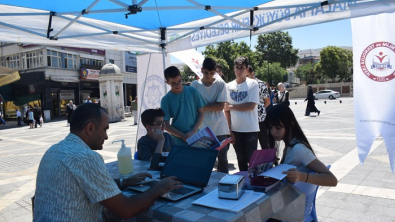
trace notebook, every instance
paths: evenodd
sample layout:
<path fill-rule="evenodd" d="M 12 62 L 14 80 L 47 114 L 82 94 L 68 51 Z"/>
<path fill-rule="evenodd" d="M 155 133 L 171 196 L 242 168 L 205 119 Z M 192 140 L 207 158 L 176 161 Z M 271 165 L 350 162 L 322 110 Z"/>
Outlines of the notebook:
<path fill-rule="evenodd" d="M 200 192 L 206 187 L 210 178 L 212 171 L 218 152 L 217 150 L 194 148 L 186 146 L 173 146 L 171 150 L 159 178 L 165 178 L 171 176 L 176 176 L 183 184 L 183 188 L 171 191 L 163 195 L 161 198 L 173 201 L 177 201 L 185 198 Z M 146 182 L 133 186 L 129 186 L 128 189 L 141 192 L 145 191 L 159 181 L 157 180 Z"/>

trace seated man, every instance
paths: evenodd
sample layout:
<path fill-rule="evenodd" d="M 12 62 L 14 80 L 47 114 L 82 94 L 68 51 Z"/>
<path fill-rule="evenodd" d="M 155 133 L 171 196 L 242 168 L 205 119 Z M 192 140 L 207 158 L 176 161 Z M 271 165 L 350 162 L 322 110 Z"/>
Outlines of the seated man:
<path fill-rule="evenodd" d="M 107 112 L 101 107 L 92 103 L 87 103 L 80 106 L 75 110 L 70 123 L 70 133 L 65 139 L 50 147 L 45 153 L 40 163 L 36 180 L 36 188 L 34 206 L 34 216 L 33 221 L 103 221 L 102 214 L 104 207 L 117 216 L 125 219 L 133 217 L 150 208 L 158 197 L 174 189 L 179 188 L 183 185 L 172 177 L 166 178 L 142 194 L 127 197 L 122 194 L 118 186 L 122 187 L 137 183 L 152 175 L 145 173 L 141 173 L 126 179 L 112 180 L 101 155 L 94 151 L 103 149 L 103 142 L 108 139 L 107 132 L 109 125 Z"/>
<path fill-rule="evenodd" d="M 143 124 L 147 131 L 147 134 L 139 139 L 137 145 L 138 154 L 139 160 L 149 161 L 154 153 L 169 152 L 171 147 L 173 143 L 171 136 L 167 133 L 163 131 L 164 129 L 164 122 L 163 118 L 165 114 L 162 109 L 148 109 L 144 111 L 141 115 L 141 120 Z"/>

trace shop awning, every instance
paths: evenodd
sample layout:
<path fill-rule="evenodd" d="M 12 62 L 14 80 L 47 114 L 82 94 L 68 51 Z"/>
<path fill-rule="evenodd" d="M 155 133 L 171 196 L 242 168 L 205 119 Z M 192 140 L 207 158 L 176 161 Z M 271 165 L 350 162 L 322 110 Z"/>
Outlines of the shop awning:
<path fill-rule="evenodd" d="M 0 67 L 0 87 L 14 82 L 20 79 L 20 76 L 18 71 L 13 69 L 1 66 Z"/>

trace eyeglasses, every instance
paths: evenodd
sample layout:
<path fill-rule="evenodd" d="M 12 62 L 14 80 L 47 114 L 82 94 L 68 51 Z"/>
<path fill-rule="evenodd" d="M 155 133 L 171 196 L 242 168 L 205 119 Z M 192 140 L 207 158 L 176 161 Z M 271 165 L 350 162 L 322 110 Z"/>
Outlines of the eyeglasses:
<path fill-rule="evenodd" d="M 165 124 L 165 122 L 160 122 L 151 124 L 153 126 L 164 126 Z"/>
<path fill-rule="evenodd" d="M 238 70 L 242 70 L 246 69 L 246 67 L 236 66 L 234 66 L 234 69 Z"/>
<path fill-rule="evenodd" d="M 169 82 L 169 85 L 172 87 L 174 87 L 182 84 L 182 80 L 178 81 L 180 82 Z"/>

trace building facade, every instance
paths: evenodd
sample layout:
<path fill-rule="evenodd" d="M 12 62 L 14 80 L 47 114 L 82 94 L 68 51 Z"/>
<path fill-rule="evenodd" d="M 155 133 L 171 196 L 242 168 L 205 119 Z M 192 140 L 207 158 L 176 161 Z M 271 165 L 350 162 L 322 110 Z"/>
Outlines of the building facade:
<path fill-rule="evenodd" d="M 89 95 L 93 102 L 100 103 L 100 97 L 98 77 L 101 67 L 107 63 L 112 63 L 118 65 L 121 69 L 124 76 L 123 82 L 124 98 L 124 104 L 129 106 L 131 98 L 134 98 L 136 94 L 137 74 L 136 56 L 134 54 L 117 51 L 68 47 L 60 47 L 2 43 L 0 47 L 0 65 L 18 70 L 22 79 L 0 88 L 0 93 L 3 99 L 3 107 L 5 118 L 14 118 L 16 109 L 19 108 L 23 110 L 30 106 L 38 105 L 43 110 L 50 110 L 51 118 L 65 115 L 65 107 L 71 99 L 77 105 L 83 103 Z"/>

